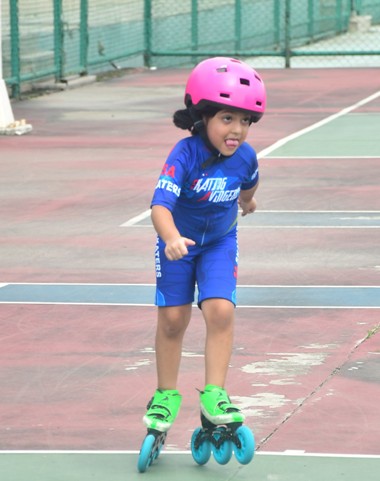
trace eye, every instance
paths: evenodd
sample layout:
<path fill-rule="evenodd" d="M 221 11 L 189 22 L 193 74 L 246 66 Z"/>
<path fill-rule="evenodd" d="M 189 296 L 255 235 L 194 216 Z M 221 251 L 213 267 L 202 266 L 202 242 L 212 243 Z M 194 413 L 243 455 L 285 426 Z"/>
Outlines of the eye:
<path fill-rule="evenodd" d="M 224 114 L 222 118 L 223 121 L 226 122 L 231 122 L 232 120 L 232 115 L 228 114 Z"/>
<path fill-rule="evenodd" d="M 251 120 L 249 116 L 242 119 L 242 124 L 247 125 L 248 123 L 248 125 L 250 124 L 250 120 Z"/>

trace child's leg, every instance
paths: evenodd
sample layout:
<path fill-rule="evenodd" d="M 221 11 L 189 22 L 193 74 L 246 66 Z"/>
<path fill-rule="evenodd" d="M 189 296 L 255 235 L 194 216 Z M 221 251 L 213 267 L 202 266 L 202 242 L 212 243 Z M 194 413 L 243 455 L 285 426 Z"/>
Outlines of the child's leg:
<path fill-rule="evenodd" d="M 226 299 L 218 298 L 205 299 L 202 303 L 202 311 L 206 324 L 207 333 L 206 336 L 205 359 L 205 385 L 209 384 L 224 387 L 232 351 L 234 323 L 234 304 Z"/>
<path fill-rule="evenodd" d="M 158 318 L 156 334 L 156 356 L 158 385 L 158 389 L 165 390 L 175 390 L 177 387 L 177 381 L 182 352 L 182 346 L 183 338 L 191 317 L 191 304 L 187 304 L 182 306 L 162 307 L 158 307 Z"/>
<path fill-rule="evenodd" d="M 191 304 L 187 305 L 170 307 L 159 307 L 156 335 L 156 348 L 157 380 L 158 384 L 157 389 L 147 408 L 147 412 L 144 417 L 143 420 L 148 428 L 164 432 L 168 431 L 176 418 L 181 404 L 182 397 L 176 389 L 178 374 L 181 358 L 183 337 L 190 320 L 191 314 Z"/>
<path fill-rule="evenodd" d="M 200 394 L 201 410 L 204 416 L 214 424 L 221 424 L 244 421 L 244 416 L 238 407 L 232 404 L 224 387 L 226 379 L 232 351 L 234 320 L 234 304 L 226 299 L 212 298 L 202 302 L 202 311 L 206 321 L 207 330 L 206 343 L 206 385 L 204 390 Z"/>

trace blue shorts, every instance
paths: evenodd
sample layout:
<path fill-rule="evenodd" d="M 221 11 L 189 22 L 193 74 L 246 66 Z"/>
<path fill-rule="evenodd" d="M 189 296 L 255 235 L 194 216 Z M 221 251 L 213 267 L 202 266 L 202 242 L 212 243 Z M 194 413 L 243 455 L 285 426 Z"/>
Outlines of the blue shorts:
<path fill-rule="evenodd" d="M 235 228 L 232 232 L 215 242 L 204 246 L 197 245 L 188 247 L 189 254 L 178 260 L 169 262 L 164 252 L 165 244 L 158 236 L 155 253 L 156 273 L 156 295 L 155 304 L 160 307 L 185 305 L 194 302 L 196 285 L 198 290 L 198 297 L 197 301 L 199 308 L 203 300 L 211 298 L 224 298 L 236 305 L 236 292 L 238 257 L 237 233 Z"/>

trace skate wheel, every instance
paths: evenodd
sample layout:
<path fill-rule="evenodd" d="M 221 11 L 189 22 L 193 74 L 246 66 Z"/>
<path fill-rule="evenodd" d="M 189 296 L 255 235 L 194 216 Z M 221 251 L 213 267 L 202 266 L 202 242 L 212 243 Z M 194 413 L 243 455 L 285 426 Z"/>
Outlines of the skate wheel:
<path fill-rule="evenodd" d="M 141 447 L 141 448 L 138 460 L 138 471 L 141 473 L 145 472 L 152 463 L 157 456 L 154 449 L 153 449 L 156 441 L 155 436 L 149 433 L 145 438 Z"/>
<path fill-rule="evenodd" d="M 235 446 L 234 450 L 236 458 L 239 463 L 244 465 L 249 463 L 252 459 L 254 455 L 255 445 L 254 437 L 252 431 L 246 426 L 241 426 L 236 430 L 235 435 L 238 439 L 240 443 L 240 447 Z"/>
<path fill-rule="evenodd" d="M 215 459 L 218 464 L 223 465 L 227 464 L 230 460 L 232 456 L 233 451 L 233 447 L 231 441 L 227 440 L 224 441 L 219 445 L 218 441 L 223 434 L 223 432 L 216 431 L 213 434 L 214 439 L 217 441 L 217 444 L 213 446 L 213 454 Z"/>
<path fill-rule="evenodd" d="M 191 440 L 191 450 L 194 461 L 199 465 L 204 465 L 209 461 L 211 454 L 211 443 L 207 440 L 200 441 L 198 446 L 198 437 L 203 436 L 201 435 L 202 429 L 198 427 L 193 433 Z"/>

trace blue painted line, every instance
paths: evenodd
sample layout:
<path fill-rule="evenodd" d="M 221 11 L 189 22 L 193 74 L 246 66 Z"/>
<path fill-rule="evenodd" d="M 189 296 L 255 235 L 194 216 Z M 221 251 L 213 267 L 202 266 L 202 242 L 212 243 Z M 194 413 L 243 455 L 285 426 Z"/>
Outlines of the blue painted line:
<path fill-rule="evenodd" d="M 8 284 L 0 289 L 0 302 L 15 303 L 85 304 L 110 305 L 116 304 L 127 305 L 153 305 L 155 294 L 155 286 L 151 285 L 95 284 Z"/>
<path fill-rule="evenodd" d="M 241 286 L 238 292 L 239 304 L 244 305 L 278 307 L 307 307 L 330 308 L 334 307 L 341 308 L 380 308 L 380 286 L 363 287 L 353 286 L 265 286 Z"/>
<path fill-rule="evenodd" d="M 129 284 L 3 284 L 0 290 L 0 303 L 45 304 L 111 305 L 137 305 L 150 306 L 154 304 L 155 285 Z M 380 286 L 242 286 L 238 286 L 238 307 L 281 307 L 292 308 L 296 307 L 315 308 L 380 308 Z"/>

